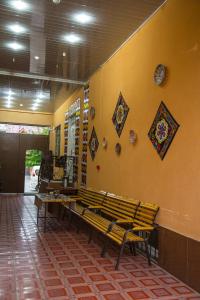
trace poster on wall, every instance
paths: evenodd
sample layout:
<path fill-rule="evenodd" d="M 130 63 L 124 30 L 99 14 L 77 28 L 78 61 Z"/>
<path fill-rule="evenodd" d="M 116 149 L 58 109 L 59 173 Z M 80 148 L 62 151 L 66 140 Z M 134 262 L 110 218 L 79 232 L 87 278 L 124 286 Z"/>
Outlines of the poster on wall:
<path fill-rule="evenodd" d="M 148 134 L 149 138 L 160 157 L 163 160 L 177 131 L 179 127 L 179 125 L 173 117 L 163 102 L 161 102 L 151 127 Z"/>
<path fill-rule="evenodd" d="M 117 133 L 120 138 L 120 136 L 121 135 L 127 116 L 128 116 L 129 108 L 124 99 L 121 93 L 120 93 L 114 113 L 112 119 L 114 125 Z"/>
<path fill-rule="evenodd" d="M 83 120 L 82 125 L 83 123 L 82 140 L 82 153 L 81 172 L 81 184 L 82 186 L 86 186 L 87 182 L 87 154 L 88 136 L 88 125 L 89 117 L 88 119 L 89 111 L 89 85 L 86 85 L 84 89 L 83 111 Z"/>

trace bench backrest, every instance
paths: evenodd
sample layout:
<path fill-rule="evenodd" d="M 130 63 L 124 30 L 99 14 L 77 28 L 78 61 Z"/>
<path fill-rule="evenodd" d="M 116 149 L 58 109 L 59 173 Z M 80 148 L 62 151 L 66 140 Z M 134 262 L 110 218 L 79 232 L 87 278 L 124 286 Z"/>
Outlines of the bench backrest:
<path fill-rule="evenodd" d="M 151 226 L 153 225 L 157 214 L 159 210 L 159 206 L 158 205 L 147 202 L 140 202 L 136 211 L 134 219 L 134 225 L 137 226 L 146 226 L 150 225 Z"/>
<path fill-rule="evenodd" d="M 98 192 L 91 189 L 87 189 L 81 188 L 78 192 L 79 198 L 80 196 L 80 201 L 87 206 L 102 205 L 103 202 L 107 192 L 101 191 Z"/>
<path fill-rule="evenodd" d="M 103 202 L 103 206 L 101 210 L 101 212 L 108 216 L 113 220 L 122 219 L 133 218 L 134 216 L 138 205 L 138 201 L 132 199 L 128 199 L 124 198 L 123 197 L 108 193 L 105 198 Z"/>

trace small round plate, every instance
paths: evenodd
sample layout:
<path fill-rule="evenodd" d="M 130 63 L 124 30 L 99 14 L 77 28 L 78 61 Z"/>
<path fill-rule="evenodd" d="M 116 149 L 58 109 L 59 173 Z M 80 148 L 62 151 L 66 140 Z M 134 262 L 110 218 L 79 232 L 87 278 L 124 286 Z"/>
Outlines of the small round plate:
<path fill-rule="evenodd" d="M 121 151 L 121 144 L 119 143 L 118 142 L 115 146 L 115 151 L 117 155 L 120 155 Z"/>
<path fill-rule="evenodd" d="M 108 144 L 108 143 L 105 137 L 104 136 L 102 143 L 103 148 L 106 149 Z"/>
<path fill-rule="evenodd" d="M 131 144 L 135 144 L 137 139 L 137 136 L 134 130 L 130 130 L 129 135 L 129 140 Z"/>
<path fill-rule="evenodd" d="M 94 119 L 95 115 L 95 108 L 92 106 L 90 109 L 90 115 L 91 119 Z"/>
<path fill-rule="evenodd" d="M 167 69 L 166 66 L 162 65 L 164 64 L 161 64 L 157 65 L 157 66 L 154 72 L 154 82 L 158 85 L 164 84 L 162 83 L 165 81 L 166 77 L 166 73 Z"/>

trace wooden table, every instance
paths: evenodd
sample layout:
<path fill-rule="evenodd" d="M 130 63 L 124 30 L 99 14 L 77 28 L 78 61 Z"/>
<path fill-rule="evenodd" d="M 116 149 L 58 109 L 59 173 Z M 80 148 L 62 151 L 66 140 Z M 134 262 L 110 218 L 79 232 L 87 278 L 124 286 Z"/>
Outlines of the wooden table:
<path fill-rule="evenodd" d="M 77 194 L 78 189 L 74 187 L 67 187 L 65 188 L 62 181 L 54 181 L 52 180 L 50 181 L 43 179 L 41 180 L 41 184 L 39 192 L 42 193 L 49 193 L 55 191 L 55 190 L 60 191 L 60 194 L 68 195 Z"/>
<path fill-rule="evenodd" d="M 57 195 L 53 194 L 41 193 L 35 195 L 35 203 L 34 203 L 37 207 L 37 225 L 38 227 L 38 222 L 40 218 L 43 218 L 44 220 L 44 233 L 46 230 L 47 212 L 49 202 L 50 203 L 65 203 L 68 201 L 69 197 L 65 195 L 61 194 Z M 40 210 L 44 205 L 44 216 L 40 216 L 39 214 Z M 54 218 L 56 217 L 52 217 L 50 218 Z"/>

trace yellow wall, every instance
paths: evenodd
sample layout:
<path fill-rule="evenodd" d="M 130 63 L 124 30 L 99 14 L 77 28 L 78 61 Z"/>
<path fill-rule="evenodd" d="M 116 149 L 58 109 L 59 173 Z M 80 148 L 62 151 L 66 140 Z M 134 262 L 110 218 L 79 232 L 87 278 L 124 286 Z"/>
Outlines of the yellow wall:
<path fill-rule="evenodd" d="M 23 111 L 5 110 L 1 109 L 0 112 L 0 122 L 16 123 L 23 124 L 45 125 L 47 125 L 51 126 L 53 122 L 53 114 L 47 113 L 39 113 Z"/>
<path fill-rule="evenodd" d="M 8 110 L 0 109 L 0 122 L 11 123 L 23 124 L 38 125 L 45 125 L 52 126 L 53 122 L 53 114 L 49 113 L 40 113 L 24 111 L 14 110 Z M 51 137 L 52 133 L 50 133 L 50 148 L 51 146 L 51 145 L 53 138 Z"/>
<path fill-rule="evenodd" d="M 200 0 L 183 1 L 179 0 L 169 0 L 117 53 L 90 78 L 90 102 L 96 109 L 96 116 L 94 121 L 90 121 L 90 132 L 94 124 L 99 139 L 100 145 L 94 163 L 88 153 L 88 185 L 98 190 L 102 189 L 122 195 L 127 195 L 140 200 L 158 203 L 161 208 L 158 220 L 160 225 L 200 241 L 199 219 L 200 203 L 200 124 L 199 120 L 200 112 L 200 22 L 199 14 L 200 8 Z M 163 161 L 159 157 L 149 140 L 147 135 L 161 100 L 163 100 L 174 117 L 180 125 L 179 129 Z M 112 123 L 112 117 L 120 90 L 130 108 L 129 114 L 120 139 L 118 137 Z M 162 87 L 156 86 L 153 81 L 154 68 L 160 63 L 165 64 L 169 69 L 167 83 Z M 76 93 L 55 113 L 54 124 L 63 123 L 65 108 L 77 97 Z M 138 136 L 137 144 L 133 146 L 129 142 L 129 129 L 134 129 Z M 119 157 L 115 154 L 115 145 L 118 141 L 122 144 L 122 151 Z M 102 140 L 105 135 L 108 141 L 108 149 L 104 150 L 102 146 Z M 97 164 L 101 167 L 99 172 L 96 168 Z"/>

